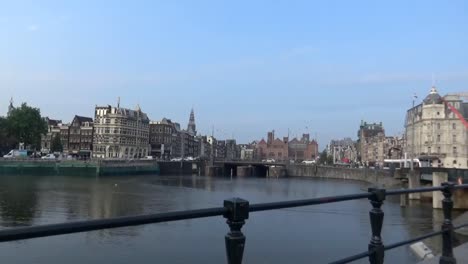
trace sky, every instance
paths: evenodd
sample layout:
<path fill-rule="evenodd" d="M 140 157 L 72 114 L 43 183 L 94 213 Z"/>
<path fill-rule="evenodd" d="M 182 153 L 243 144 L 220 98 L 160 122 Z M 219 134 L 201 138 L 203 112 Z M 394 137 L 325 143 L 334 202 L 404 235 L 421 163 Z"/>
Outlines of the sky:
<path fill-rule="evenodd" d="M 402 134 L 406 110 L 412 105 L 413 95 L 418 94 L 417 104 L 429 93 L 433 80 L 441 94 L 468 91 L 468 1 L 399 1 L 327 1 L 261 0 L 251 1 L 193 0 L 103 1 L 96 0 L 64 1 L 10 1 L 0 0 L 0 115 L 5 115 L 11 96 L 16 104 L 24 102 L 41 109 L 42 115 L 70 122 L 75 114 L 93 117 L 95 105 L 117 104 L 117 98 L 121 97 L 121 106 L 134 109 L 139 104 L 153 121 L 168 117 L 186 127 L 191 107 L 195 110 L 198 132 L 211 135 L 213 126 L 217 138 L 236 138 L 241 144 L 266 137 L 267 131 L 275 130 L 277 136 L 298 136 L 306 132 L 317 138 L 322 149 L 330 139 L 348 137 L 356 139 L 360 121 L 383 122 L 387 135 Z"/>

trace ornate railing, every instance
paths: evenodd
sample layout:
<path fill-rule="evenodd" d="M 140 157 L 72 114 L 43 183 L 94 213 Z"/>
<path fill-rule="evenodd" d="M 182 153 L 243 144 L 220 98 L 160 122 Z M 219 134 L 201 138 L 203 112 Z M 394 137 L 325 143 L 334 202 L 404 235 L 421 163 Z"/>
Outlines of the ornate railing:
<path fill-rule="evenodd" d="M 325 197 L 310 199 L 258 204 L 251 204 L 247 201 L 239 198 L 225 200 L 223 207 L 212 208 L 145 215 L 123 217 L 56 224 L 19 228 L 0 231 L 0 242 L 12 241 L 83 232 L 105 229 L 193 219 L 220 216 L 226 218 L 230 230 L 225 237 L 227 260 L 228 264 L 241 264 L 242 260 L 246 238 L 241 230 L 250 213 L 271 210 L 332 203 L 368 198 L 371 204 L 370 217 L 372 235 L 367 251 L 331 263 L 337 264 L 348 263 L 368 257 L 370 264 L 383 264 L 386 251 L 432 237 L 442 236 L 442 253 L 439 264 L 455 264 L 456 260 L 453 253 L 453 240 L 454 230 L 468 227 L 468 223 L 460 226 L 454 227 L 452 223 L 452 215 L 453 203 L 452 196 L 454 191 L 458 189 L 468 189 L 468 184 L 458 185 L 448 182 L 439 187 L 435 187 L 411 189 L 389 190 L 374 188 L 370 188 L 367 193 Z M 419 237 L 391 244 L 384 244 L 381 235 L 384 218 L 384 213 L 381 208 L 387 196 L 402 195 L 413 193 L 433 192 L 441 191 L 444 197 L 442 201 L 444 220 L 440 231 L 429 233 Z"/>

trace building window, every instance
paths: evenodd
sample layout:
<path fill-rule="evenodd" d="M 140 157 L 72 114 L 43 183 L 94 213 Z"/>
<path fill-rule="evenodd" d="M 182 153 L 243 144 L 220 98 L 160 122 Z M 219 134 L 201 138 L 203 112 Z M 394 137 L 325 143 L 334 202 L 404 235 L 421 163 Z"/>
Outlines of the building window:
<path fill-rule="evenodd" d="M 453 143 L 456 143 L 457 142 L 457 138 L 456 135 L 453 135 Z"/>
<path fill-rule="evenodd" d="M 453 123 L 452 126 L 452 127 L 455 131 L 456 127 L 456 123 Z"/>
<path fill-rule="evenodd" d="M 437 142 L 440 142 L 441 140 L 441 135 L 437 135 Z"/>
<path fill-rule="evenodd" d="M 437 123 L 437 129 L 441 129 L 441 124 L 439 123 Z"/>
<path fill-rule="evenodd" d="M 440 112 L 437 112 L 437 115 L 440 115 Z"/>
<path fill-rule="evenodd" d="M 439 155 L 441 151 L 441 147 L 437 147 L 437 152 Z"/>
<path fill-rule="evenodd" d="M 431 154 L 431 147 L 428 147 L 428 154 Z"/>
<path fill-rule="evenodd" d="M 457 147 L 453 147 L 453 154 L 457 154 Z"/>

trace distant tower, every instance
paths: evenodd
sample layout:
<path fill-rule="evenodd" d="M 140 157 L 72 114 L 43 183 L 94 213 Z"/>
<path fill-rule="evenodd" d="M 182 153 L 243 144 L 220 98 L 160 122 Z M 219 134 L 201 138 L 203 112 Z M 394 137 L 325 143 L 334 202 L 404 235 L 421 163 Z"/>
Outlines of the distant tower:
<path fill-rule="evenodd" d="M 190 114 L 190 117 L 187 130 L 191 135 L 196 135 L 196 130 L 195 117 L 193 107 Z"/>
<path fill-rule="evenodd" d="M 13 103 L 13 99 L 11 96 L 10 103 L 8 109 L 7 116 L 11 116 L 10 115 L 14 108 Z"/>

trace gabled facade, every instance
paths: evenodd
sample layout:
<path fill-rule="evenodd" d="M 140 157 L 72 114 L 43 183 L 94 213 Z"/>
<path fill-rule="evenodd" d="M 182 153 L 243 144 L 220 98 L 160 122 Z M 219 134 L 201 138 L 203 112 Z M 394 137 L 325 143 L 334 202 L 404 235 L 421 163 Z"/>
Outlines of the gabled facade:
<path fill-rule="evenodd" d="M 172 122 L 170 119 L 164 118 L 160 121 L 150 122 L 150 134 L 151 154 L 153 157 L 160 158 L 166 160 L 175 157 L 180 157 L 181 137 L 180 128 L 180 124 Z"/>
<path fill-rule="evenodd" d="M 314 140 L 310 141 L 310 135 L 308 134 L 303 134 L 302 138 L 300 140 L 296 138 L 292 139 L 293 140 L 289 141 L 288 147 L 289 159 L 292 160 L 300 161 L 309 160 L 315 160 L 318 156 L 318 143 Z"/>
<path fill-rule="evenodd" d="M 93 130 L 94 121 L 92 118 L 75 115 L 75 116 L 69 127 L 68 152 L 70 155 L 77 156 L 83 158 L 90 158 L 92 150 L 93 142 Z"/>
<path fill-rule="evenodd" d="M 54 137 L 55 137 L 61 133 L 61 129 L 60 131 L 62 121 L 60 120 L 48 119 L 50 118 L 46 117 L 45 120 L 47 124 L 47 133 L 43 135 L 41 135 L 41 152 L 44 153 L 49 153 L 51 150 L 51 143 Z"/>
<path fill-rule="evenodd" d="M 277 161 L 283 161 L 287 160 L 289 156 L 288 147 L 288 138 L 286 137 L 281 140 L 277 138 L 275 139 L 274 131 L 268 132 L 267 141 L 263 139 L 257 144 L 256 148 L 257 154 L 257 158 L 261 160 L 269 159 L 273 159 Z"/>

